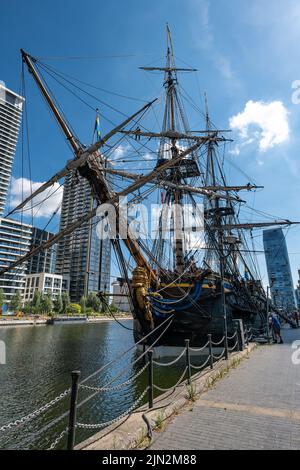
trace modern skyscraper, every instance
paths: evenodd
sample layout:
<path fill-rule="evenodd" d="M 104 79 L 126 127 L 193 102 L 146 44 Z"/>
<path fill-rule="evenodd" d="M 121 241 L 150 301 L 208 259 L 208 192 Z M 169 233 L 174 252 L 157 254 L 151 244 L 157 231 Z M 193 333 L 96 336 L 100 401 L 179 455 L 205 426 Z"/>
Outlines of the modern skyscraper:
<path fill-rule="evenodd" d="M 57 244 L 48 249 L 40 252 L 32 257 L 28 260 L 27 273 L 28 275 L 46 272 L 47 273 L 54 273 L 55 271 L 56 254 Z M 53 234 L 47 231 L 34 227 L 32 229 L 32 234 L 30 250 L 37 247 L 48 240 Z"/>
<path fill-rule="evenodd" d="M 78 302 L 82 296 L 90 292 L 109 291 L 110 287 L 110 273 L 111 249 L 109 240 L 102 241 L 97 237 L 96 230 L 97 218 L 94 218 L 58 242 L 57 252 L 56 273 L 62 275 L 69 286 L 70 297 L 72 301 Z M 92 207 L 94 203 L 91 193 L 91 189 L 88 182 L 83 178 L 71 172 L 65 177 L 63 198 L 61 214 L 60 229 L 61 230 L 88 212 Z"/>
<path fill-rule="evenodd" d="M 18 258 L 27 254 L 30 248 L 32 237 L 32 226 L 12 219 L 6 219 L 0 218 L 0 269 L 2 269 L 18 259 Z M 6 301 L 10 301 L 11 297 L 18 292 L 23 295 L 25 284 L 25 276 L 27 273 L 27 262 L 6 273 L 0 277 L 0 287 L 4 292 Z"/>
<path fill-rule="evenodd" d="M 296 308 L 296 303 L 295 294 L 289 259 L 285 237 L 281 228 L 269 230 L 264 231 L 263 236 L 265 255 L 268 273 L 269 282 L 273 303 L 279 308 L 288 309 L 292 309 Z"/>
<path fill-rule="evenodd" d="M 8 190 L 10 182 L 13 162 L 17 143 L 19 129 L 22 116 L 22 109 L 24 98 L 23 98 L 7 88 L 5 86 L 4 82 L 0 81 L 0 218 L 4 213 L 4 212 Z"/>

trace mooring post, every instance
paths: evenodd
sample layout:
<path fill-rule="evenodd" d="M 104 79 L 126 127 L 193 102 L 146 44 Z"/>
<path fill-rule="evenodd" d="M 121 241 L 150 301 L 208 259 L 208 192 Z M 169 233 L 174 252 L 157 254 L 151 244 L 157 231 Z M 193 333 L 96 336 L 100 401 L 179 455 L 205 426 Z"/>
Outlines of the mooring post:
<path fill-rule="evenodd" d="M 213 369 L 214 367 L 213 351 L 212 346 L 212 335 L 210 334 L 208 334 L 209 348 L 210 364 L 210 368 Z"/>
<path fill-rule="evenodd" d="M 234 328 L 235 332 L 235 337 L 237 345 L 237 350 L 239 353 L 241 349 L 240 348 L 240 343 L 239 338 L 238 331 L 237 327 Z"/>
<path fill-rule="evenodd" d="M 190 340 L 188 339 L 185 340 L 186 348 L 186 361 L 188 377 L 188 385 L 192 384 L 191 383 L 191 370 L 190 353 Z"/>
<path fill-rule="evenodd" d="M 247 346 L 249 346 L 248 330 L 247 325 L 246 324 L 245 333 L 245 341 Z"/>
<path fill-rule="evenodd" d="M 153 394 L 154 390 L 153 381 L 153 350 L 150 350 L 148 353 L 148 387 L 149 385 L 148 393 L 149 409 L 153 408 Z"/>
<path fill-rule="evenodd" d="M 226 334 L 225 337 L 224 342 L 225 352 L 224 350 L 225 355 L 225 359 L 228 360 L 229 355 L 228 348 L 228 338 Z"/>
<path fill-rule="evenodd" d="M 71 374 L 72 385 L 71 388 L 70 407 L 69 418 L 68 437 L 67 444 L 67 450 L 74 450 L 75 441 L 76 425 L 77 403 L 78 392 L 79 380 L 81 374 L 80 371 L 73 371 Z"/>

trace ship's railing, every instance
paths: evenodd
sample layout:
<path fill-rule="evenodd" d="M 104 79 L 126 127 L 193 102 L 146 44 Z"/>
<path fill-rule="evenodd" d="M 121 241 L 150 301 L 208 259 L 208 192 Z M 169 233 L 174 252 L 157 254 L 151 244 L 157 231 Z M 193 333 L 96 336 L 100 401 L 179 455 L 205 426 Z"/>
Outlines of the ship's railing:
<path fill-rule="evenodd" d="M 125 379 L 121 380 L 128 372 L 129 368 L 124 368 L 112 378 L 100 386 L 92 382 L 101 380 L 101 372 L 103 377 L 110 366 L 136 347 L 135 345 L 82 380 L 80 371 L 73 371 L 71 375 L 72 385 L 54 399 L 23 417 L 0 427 L 0 437 L 4 433 L 29 423 L 36 418 L 44 414 L 50 409 L 53 417 L 52 408 L 69 397 L 69 407 L 66 403 L 67 410 L 42 427 L 41 425 L 40 434 L 56 426 L 61 428 L 55 440 L 45 446 L 50 450 L 55 449 L 58 445 L 62 446 L 62 440 L 66 438 L 66 446 L 70 451 L 74 448 L 76 436 L 76 429 L 96 430 L 108 427 L 125 419 L 142 405 L 152 409 L 154 405 L 154 400 L 161 394 L 174 390 L 182 384 L 191 385 L 194 380 L 209 369 L 214 369 L 216 363 L 228 359 L 230 353 L 237 352 L 244 348 L 237 328 L 232 336 L 223 337 L 213 342 L 212 335 L 208 335 L 206 343 L 200 348 L 191 347 L 189 339 L 185 340 L 185 346 L 175 359 L 169 362 L 162 362 L 154 359 L 153 349 L 168 329 L 172 323 L 173 316 L 170 316 L 167 320 L 141 340 L 137 344 L 144 342 L 150 338 L 156 332 L 155 338 L 130 365 L 130 371 L 134 365 L 135 372 Z M 124 412 L 112 419 L 97 423 L 84 422 L 80 414 L 82 407 L 88 403 L 91 399 L 105 393 L 113 393 L 122 390 L 122 399 L 131 401 Z M 166 388 L 155 382 L 155 372 L 160 368 L 169 368 L 175 366 L 182 366 L 180 377 L 175 384 L 170 387 Z M 130 387 L 140 377 L 147 384 L 132 404 L 132 393 Z M 250 341 L 250 332 L 246 330 L 247 340 Z"/>

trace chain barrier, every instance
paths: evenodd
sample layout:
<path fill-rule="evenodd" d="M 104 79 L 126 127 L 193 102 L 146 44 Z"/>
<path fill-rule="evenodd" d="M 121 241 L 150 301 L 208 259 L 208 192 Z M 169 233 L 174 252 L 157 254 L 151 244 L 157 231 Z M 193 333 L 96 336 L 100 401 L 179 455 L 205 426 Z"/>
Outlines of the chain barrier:
<path fill-rule="evenodd" d="M 154 361 L 153 362 L 154 365 L 162 367 L 167 367 L 171 366 L 175 364 L 183 357 L 186 352 L 187 349 L 185 347 L 184 349 L 180 355 L 174 360 L 172 362 L 166 363 L 161 363 Z"/>
<path fill-rule="evenodd" d="M 200 366 L 198 366 L 191 364 L 192 369 L 199 370 L 203 369 L 209 362 L 211 358 L 211 356 L 209 355 L 206 361 Z"/>
<path fill-rule="evenodd" d="M 110 387 L 96 387 L 85 385 L 80 384 L 79 386 L 80 388 L 98 392 L 117 391 L 125 387 L 131 383 L 137 378 L 147 369 L 148 365 L 147 363 L 143 368 L 132 377 L 126 381 L 120 384 Z"/>
<path fill-rule="evenodd" d="M 84 423 L 77 422 L 76 427 L 86 429 L 97 429 L 109 426 L 116 423 L 126 416 L 134 411 L 143 399 L 147 393 L 149 389 L 148 385 L 143 393 L 140 396 L 128 410 L 116 418 L 107 422 L 94 424 Z"/>
<path fill-rule="evenodd" d="M 223 357 L 225 350 L 225 348 L 223 349 L 221 354 L 217 356 L 213 355 L 213 358 L 217 361 Z"/>
<path fill-rule="evenodd" d="M 229 348 L 228 349 L 229 352 L 233 352 L 236 348 L 238 345 L 238 341 L 236 341 L 235 345 L 233 347 Z"/>
<path fill-rule="evenodd" d="M 175 385 L 167 389 L 162 388 L 154 384 L 153 387 L 157 390 L 163 392 L 167 392 L 171 390 L 174 390 L 179 385 L 180 385 L 184 378 L 188 369 L 187 365 L 182 375 L 178 381 Z"/>
<path fill-rule="evenodd" d="M 3 432 L 7 430 L 10 430 L 11 428 L 20 426 L 27 422 L 28 422 L 37 417 L 41 414 L 45 412 L 50 408 L 63 399 L 70 393 L 70 388 L 69 388 L 52 400 L 38 409 L 23 417 L 7 424 L 0 427 L 0 432 Z"/>
<path fill-rule="evenodd" d="M 190 351 L 195 352 L 201 352 L 207 348 L 209 346 L 210 342 L 209 341 L 201 348 L 196 349 L 194 348 L 190 348 Z"/>
<path fill-rule="evenodd" d="M 237 331 L 236 331 L 233 336 L 229 337 L 227 337 L 227 340 L 230 341 L 234 339 L 237 335 Z"/>
<path fill-rule="evenodd" d="M 47 450 L 54 450 L 55 448 L 62 439 L 64 436 L 65 435 L 66 435 L 68 431 L 68 427 L 66 428 L 65 428 L 53 442 Z"/>
<path fill-rule="evenodd" d="M 219 346 L 224 342 L 225 338 L 225 336 L 223 336 L 223 338 L 218 342 L 217 343 L 212 341 L 211 344 L 214 346 Z"/>

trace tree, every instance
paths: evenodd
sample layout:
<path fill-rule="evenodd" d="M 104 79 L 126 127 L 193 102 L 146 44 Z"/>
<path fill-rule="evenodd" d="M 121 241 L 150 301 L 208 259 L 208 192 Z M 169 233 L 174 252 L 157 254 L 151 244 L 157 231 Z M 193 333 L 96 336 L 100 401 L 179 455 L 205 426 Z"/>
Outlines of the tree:
<path fill-rule="evenodd" d="M 101 308 L 101 302 L 99 298 L 96 294 L 95 292 L 90 292 L 88 295 L 87 299 L 86 306 L 93 309 L 94 312 L 99 312 Z"/>
<path fill-rule="evenodd" d="M 5 295 L 3 289 L 0 289 L 0 309 L 2 309 L 2 307 L 5 302 Z"/>
<path fill-rule="evenodd" d="M 76 315 L 79 315 L 81 312 L 81 307 L 80 305 L 75 303 L 71 303 L 68 308 L 68 313 Z"/>
<path fill-rule="evenodd" d="M 63 292 L 61 296 L 62 302 L 62 310 L 61 310 L 63 314 L 66 314 L 68 310 L 68 308 L 70 304 L 70 300 L 69 293 L 65 292 Z"/>
<path fill-rule="evenodd" d="M 52 304 L 52 299 L 50 294 L 43 294 L 41 297 L 41 312 L 45 314 L 49 314 L 52 310 L 53 305 Z"/>
<path fill-rule="evenodd" d="M 22 304 L 22 300 L 21 296 L 19 292 L 16 292 L 12 297 L 10 303 L 10 307 L 12 311 L 16 312 L 20 310 Z"/>
<path fill-rule="evenodd" d="M 60 313 L 62 312 L 63 308 L 62 296 L 60 295 L 58 295 L 55 299 L 53 303 L 54 311 L 59 314 Z"/>
<path fill-rule="evenodd" d="M 87 300 L 85 296 L 82 296 L 80 300 L 81 312 L 82 314 L 86 314 L 87 302 Z"/>
<path fill-rule="evenodd" d="M 37 290 L 35 290 L 34 296 L 32 302 L 32 309 L 33 313 L 38 314 L 40 313 L 41 309 L 41 292 Z"/>
<path fill-rule="evenodd" d="M 23 313 L 26 315 L 28 315 L 32 313 L 32 303 L 29 301 L 25 303 L 23 307 Z"/>

